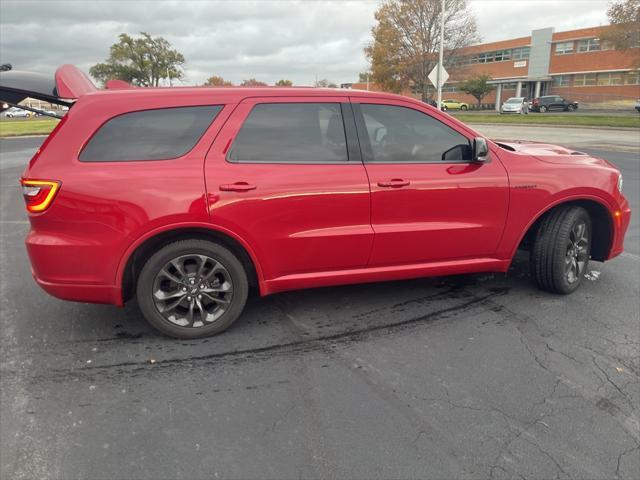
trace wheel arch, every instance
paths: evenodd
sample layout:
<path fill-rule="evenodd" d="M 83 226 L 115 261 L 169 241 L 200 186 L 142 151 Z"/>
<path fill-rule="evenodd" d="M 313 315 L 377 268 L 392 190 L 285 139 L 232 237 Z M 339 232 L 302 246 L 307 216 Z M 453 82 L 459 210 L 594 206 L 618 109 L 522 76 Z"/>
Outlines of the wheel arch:
<path fill-rule="evenodd" d="M 153 231 L 142 237 L 128 249 L 119 266 L 115 284 L 121 287 L 123 304 L 135 295 L 136 280 L 144 264 L 149 257 L 160 248 L 175 241 L 187 239 L 202 239 L 216 242 L 224 246 L 237 256 L 246 271 L 250 286 L 262 289 L 262 272 L 254 252 L 242 238 L 230 231 L 212 225 L 194 224 L 187 225 L 176 225 Z"/>
<path fill-rule="evenodd" d="M 598 261 L 605 261 L 612 247 L 614 238 L 614 220 L 612 217 L 610 209 L 605 202 L 600 199 L 593 197 L 588 197 L 584 198 L 572 198 L 561 200 L 548 206 L 537 215 L 530 223 L 518 243 L 511 256 L 512 260 L 518 249 L 527 248 L 530 246 L 541 223 L 546 216 L 560 208 L 564 208 L 568 206 L 579 206 L 585 209 L 588 213 L 591 219 L 592 225 L 592 235 L 591 258 Z"/>

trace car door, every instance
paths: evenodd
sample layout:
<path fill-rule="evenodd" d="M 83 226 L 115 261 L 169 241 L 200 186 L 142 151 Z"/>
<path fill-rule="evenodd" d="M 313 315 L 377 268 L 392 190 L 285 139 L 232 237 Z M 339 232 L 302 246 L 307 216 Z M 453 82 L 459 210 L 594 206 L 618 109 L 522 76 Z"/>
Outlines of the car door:
<path fill-rule="evenodd" d="M 265 280 L 293 274 L 344 269 L 366 266 L 374 235 L 370 223 L 370 195 L 367 175 L 360 157 L 351 107 L 344 97 L 268 97 L 247 99 L 238 104 L 207 155 L 205 170 L 207 193 L 211 222 L 233 232 L 247 242 L 258 258 Z"/>
<path fill-rule="evenodd" d="M 471 163 L 471 135 L 445 115 L 429 111 L 413 103 L 361 98 L 352 98 L 358 132 L 371 188 L 371 220 L 375 237 L 369 265 L 376 266 L 411 264 L 477 258 L 490 258 L 495 253 L 504 228 L 508 208 L 509 190 L 507 174 L 499 159 L 493 158 L 487 163 Z"/>

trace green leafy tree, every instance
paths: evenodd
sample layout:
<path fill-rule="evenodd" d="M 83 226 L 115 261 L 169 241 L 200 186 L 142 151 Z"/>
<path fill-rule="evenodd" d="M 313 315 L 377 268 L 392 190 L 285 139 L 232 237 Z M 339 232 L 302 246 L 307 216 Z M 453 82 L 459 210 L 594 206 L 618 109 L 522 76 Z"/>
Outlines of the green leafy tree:
<path fill-rule="evenodd" d="M 275 86 L 280 87 L 289 87 L 293 86 L 293 85 L 292 81 L 284 79 L 280 79 L 282 80 L 278 80 L 275 84 Z"/>
<path fill-rule="evenodd" d="M 153 37 L 145 32 L 141 32 L 140 37 L 135 38 L 123 33 L 119 35 L 119 42 L 110 46 L 110 55 L 104 63 L 98 63 L 90 68 L 90 74 L 99 81 L 103 83 L 109 80 L 115 79 L 122 80 L 135 85 L 149 87 L 157 87 L 162 79 L 182 79 L 184 75 L 181 69 L 185 62 L 184 56 L 176 50 L 172 48 L 170 43 L 162 37 Z"/>
<path fill-rule="evenodd" d="M 267 83 L 259 81 L 254 78 L 249 78 L 251 79 L 245 80 L 244 79 L 240 86 L 254 87 L 258 87 L 267 86 Z"/>
<path fill-rule="evenodd" d="M 441 0 L 385 0 L 375 13 L 376 23 L 372 29 L 373 42 L 363 49 L 370 62 L 373 81 L 387 91 L 399 92 L 409 87 L 420 93 L 424 102 L 428 98 L 429 74 L 438 61 L 442 12 Z M 445 23 L 444 46 L 446 53 L 444 60 L 445 68 L 449 65 L 459 49 L 479 41 L 475 19 L 465 0 L 445 0 Z"/>
<path fill-rule="evenodd" d="M 234 84 L 233 83 L 224 79 L 223 77 L 219 76 L 210 76 L 204 84 L 204 86 L 213 86 L 217 87 L 224 86 L 231 86 Z"/>
<path fill-rule="evenodd" d="M 477 101 L 479 106 L 480 106 L 482 99 L 492 91 L 493 91 L 495 87 L 488 83 L 492 78 L 487 74 L 478 74 L 469 78 L 465 81 L 459 84 L 458 85 L 458 89 L 473 96 Z"/>

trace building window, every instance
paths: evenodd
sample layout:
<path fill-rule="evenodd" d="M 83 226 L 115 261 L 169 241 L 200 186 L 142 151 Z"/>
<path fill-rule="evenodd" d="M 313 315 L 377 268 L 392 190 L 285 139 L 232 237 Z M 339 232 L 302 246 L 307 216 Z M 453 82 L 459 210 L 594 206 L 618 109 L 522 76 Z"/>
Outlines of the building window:
<path fill-rule="evenodd" d="M 566 87 L 570 85 L 570 81 L 571 77 L 570 75 L 559 75 L 553 77 L 553 86 L 556 87 Z"/>
<path fill-rule="evenodd" d="M 596 86 L 596 73 L 589 73 L 587 74 L 578 74 L 574 76 L 574 86 Z"/>
<path fill-rule="evenodd" d="M 494 61 L 494 52 L 485 52 L 487 53 L 482 53 L 478 55 L 478 63 L 489 63 Z"/>
<path fill-rule="evenodd" d="M 640 85 L 640 71 L 629 71 L 631 72 L 627 72 L 624 76 L 624 83 L 627 85 Z"/>
<path fill-rule="evenodd" d="M 578 41 L 578 52 L 584 52 L 599 51 L 601 48 L 600 44 L 600 40 L 596 38 L 591 39 L 583 40 Z"/>
<path fill-rule="evenodd" d="M 518 85 L 514 82 L 508 82 L 510 83 L 506 83 L 502 84 L 502 89 L 505 90 L 516 90 L 517 86 Z"/>
<path fill-rule="evenodd" d="M 511 50 L 500 50 L 495 53 L 495 61 L 503 61 L 510 60 L 511 56 Z"/>
<path fill-rule="evenodd" d="M 556 44 L 555 53 L 557 55 L 568 54 L 573 53 L 574 47 L 574 43 L 575 42 L 572 41 L 568 42 L 564 42 L 558 43 Z"/>
<path fill-rule="evenodd" d="M 522 47 L 520 48 L 516 48 L 512 50 L 512 57 L 514 60 L 525 59 L 529 59 L 530 47 Z"/>

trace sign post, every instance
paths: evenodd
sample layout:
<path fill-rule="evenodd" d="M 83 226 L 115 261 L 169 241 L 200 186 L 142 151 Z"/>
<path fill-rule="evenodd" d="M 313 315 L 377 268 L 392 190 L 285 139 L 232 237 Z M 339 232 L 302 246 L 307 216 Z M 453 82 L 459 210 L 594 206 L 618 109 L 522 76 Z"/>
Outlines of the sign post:
<path fill-rule="evenodd" d="M 428 76 L 428 78 L 437 90 L 437 104 L 439 109 L 441 109 L 442 95 L 441 91 L 442 87 L 446 82 L 448 80 L 449 76 L 448 72 L 443 68 L 441 63 L 440 63 L 434 67 Z"/>
<path fill-rule="evenodd" d="M 441 107 L 442 97 L 442 86 L 447 80 L 442 78 L 442 73 L 445 73 L 448 79 L 448 75 L 443 67 L 443 57 L 444 37 L 445 15 L 445 0 L 442 0 L 441 7 L 441 29 L 440 33 L 439 56 L 438 70 L 437 79 L 437 107 L 440 111 Z"/>

